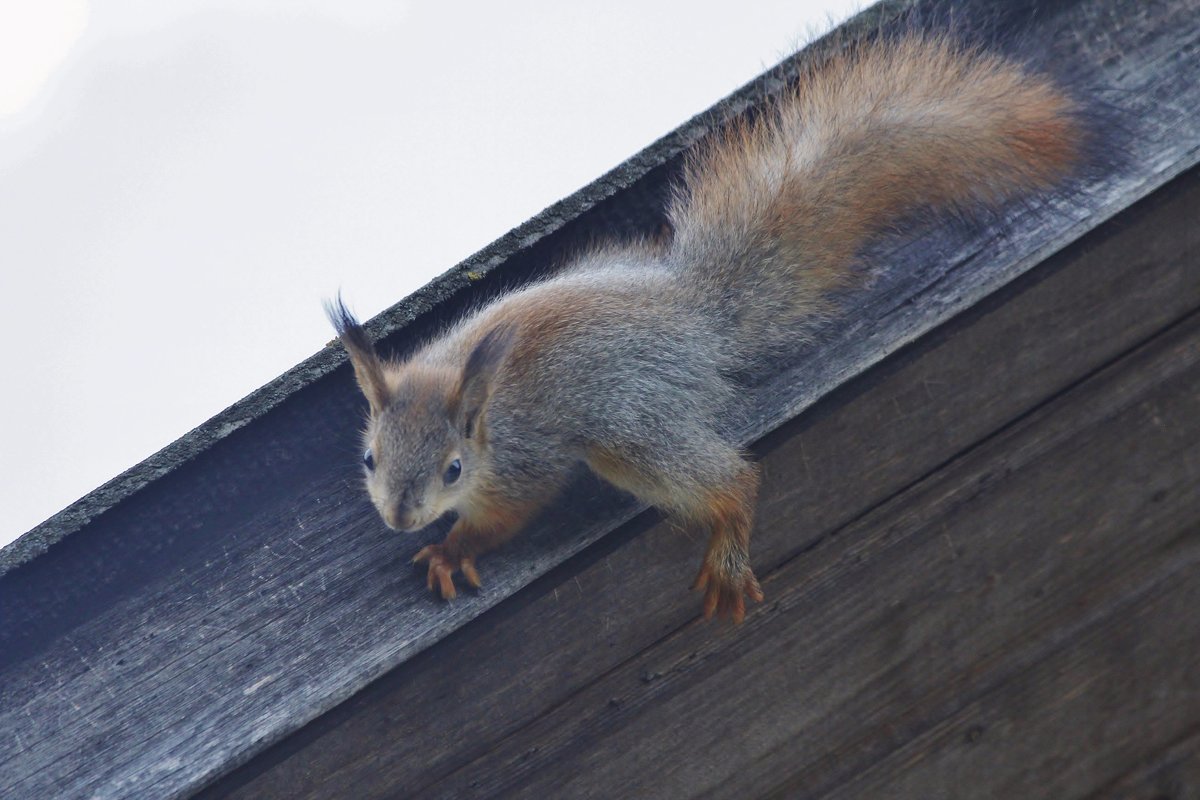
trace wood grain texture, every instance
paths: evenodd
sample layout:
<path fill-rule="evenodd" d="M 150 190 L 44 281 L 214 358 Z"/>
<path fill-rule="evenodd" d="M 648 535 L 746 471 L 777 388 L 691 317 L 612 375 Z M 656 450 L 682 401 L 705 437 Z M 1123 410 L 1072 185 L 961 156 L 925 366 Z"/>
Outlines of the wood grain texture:
<path fill-rule="evenodd" d="M 754 448 L 764 467 L 764 486 L 753 550 L 756 570 L 763 573 L 824 544 L 858 516 L 895 496 L 985 437 L 992 435 L 1200 306 L 1200 230 L 1191 224 L 1200 205 L 1200 173 L 1194 171 L 1097 231 L 1007 289 L 834 394 Z M 531 751 L 542 746 L 528 726 L 610 671 L 631 663 L 641 667 L 641 653 L 693 621 L 695 597 L 681 591 L 702 550 L 702 542 L 684 536 L 646 517 L 530 587 L 499 608 L 405 665 L 221 784 L 205 797 L 323 797 L 351 784 L 363 798 L 429 794 L 455 770 L 478 780 L 487 770 L 466 765 L 510 737 Z M 860 667 L 838 657 L 836 673 L 850 673 Z M 637 678 L 653 681 L 656 669 L 646 666 Z M 751 724 L 731 721 L 725 727 L 742 732 Z M 480 787 L 453 783 L 468 796 Z M 717 627 L 707 633 L 723 639 L 731 634 Z M 857 583 L 842 592 L 872 591 Z M 614 692 L 614 709 L 626 701 Z"/>
<path fill-rule="evenodd" d="M 762 585 L 772 601 L 731 635 L 715 636 L 708 625 L 688 624 L 604 674 L 461 768 L 416 792 L 429 797 L 1047 797 L 1076 797 L 1132 767 L 1148 749 L 1170 743 L 1200 722 L 1200 626 L 1193 624 L 1200 589 L 1200 318 L 1199 312 L 804 552 L 767 573 Z"/>
<path fill-rule="evenodd" d="M 311 365 L 269 401 L 270 413 L 219 423 L 167 469 L 147 473 L 143 488 L 75 521 L 69 535 L 34 543 L 0 578 L 0 795 L 23 797 L 185 796 L 345 699 L 563 563 L 637 512 L 628 499 L 586 480 L 520 542 L 481 565 L 487 589 L 448 606 L 432 601 L 406 561 L 423 541 L 402 540 L 384 532 L 359 487 L 354 420 L 361 406 L 347 372 Z M 1044 21 L 1063 33 L 1054 57 L 1078 64 L 1097 85 L 1108 86 L 1134 127 L 1129 170 L 1097 177 L 1079 198 L 1017 209 L 986 229 L 939 228 L 925 232 L 920 241 L 892 242 L 876 253 L 885 264 L 872 287 L 847 299 L 847 315 L 829 330 L 826 339 L 749 397 L 744 439 L 757 438 L 878 361 L 989 295 L 1059 248 L 1195 163 L 1200 142 L 1200 52 L 1195 3 L 1180 0 L 1139 4 L 1081 0 L 1057 4 Z M 596 631 L 594 642 L 629 652 L 644 646 L 648 628 L 626 623 L 645 610 L 659 637 L 677 629 L 695 609 L 673 598 L 661 616 L 645 598 L 648 585 L 676 593 L 695 566 L 694 542 L 626 531 L 583 557 L 598 564 L 622 542 L 641 548 L 640 558 L 596 583 L 613 601 L 582 616 L 547 621 L 547 637 Z M 506 254 L 526 279 L 594 224 L 581 217 L 577 224 L 561 220 Z M 468 291 L 436 310 L 421 304 L 391 343 L 401 345 L 471 301 Z M 635 188 L 652 196 L 670 171 L 669 157 L 643 169 L 647 182 Z M 576 651 L 558 668 L 589 675 L 598 653 Z M 511 619 L 536 596 L 527 593 L 488 617 L 489 624 Z M 829 461 L 830 481 L 843 483 L 862 466 Z M 780 544 L 761 548 L 759 558 L 786 559 L 797 545 Z M 891 424 L 904 427 L 923 412 L 917 403 Z M 477 699 L 468 686 L 444 698 Z M 508 631 L 536 651 L 536 641 L 512 628 Z M 794 490 L 816 492 L 822 484 L 801 483 Z M 448 728 L 423 736 L 462 737 Z M 609 210 L 627 210 L 617 193 Z"/>
<path fill-rule="evenodd" d="M 1088 795 L 1086 800 L 1197 800 L 1200 796 L 1200 727 L 1197 727 L 1162 750 L 1148 754 L 1131 770 L 1096 792 Z"/>

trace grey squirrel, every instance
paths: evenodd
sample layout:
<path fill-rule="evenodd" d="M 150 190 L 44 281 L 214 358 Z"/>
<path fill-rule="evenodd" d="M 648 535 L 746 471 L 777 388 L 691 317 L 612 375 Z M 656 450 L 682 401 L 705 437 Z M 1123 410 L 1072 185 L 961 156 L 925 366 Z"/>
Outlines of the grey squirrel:
<path fill-rule="evenodd" d="M 501 297 L 473 314 L 402 362 L 384 360 L 341 300 L 326 306 L 370 407 L 364 460 L 368 495 L 390 529 L 415 532 L 453 510 L 458 518 L 443 543 L 424 547 L 413 560 L 427 565 L 427 587 L 453 599 L 455 572 L 478 588 L 477 557 L 510 539 L 558 493 L 580 460 L 603 479 L 711 535 L 693 588 L 704 590 L 703 614 L 744 618 L 746 598 L 763 599 L 748 552 L 759 476 L 722 424 L 738 402 L 740 377 L 808 338 L 814 323 L 829 314 L 828 294 L 853 282 L 856 255 L 870 237 L 924 209 L 971 210 L 1053 186 L 1077 168 L 1085 137 L 1077 103 L 1048 78 L 1017 62 L 944 34 L 912 33 L 852 43 L 807 70 L 767 114 L 731 125 L 690 152 L 667 211 L 670 241 L 617 243 L 590 249 L 552 277 Z"/>

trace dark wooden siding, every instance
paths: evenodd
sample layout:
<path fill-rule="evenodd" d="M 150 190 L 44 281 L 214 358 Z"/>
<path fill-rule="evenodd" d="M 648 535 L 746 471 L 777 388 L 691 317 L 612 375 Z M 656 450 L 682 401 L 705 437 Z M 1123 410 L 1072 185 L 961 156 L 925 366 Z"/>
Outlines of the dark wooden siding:
<path fill-rule="evenodd" d="M 839 390 L 754 447 L 766 473 L 753 554 L 768 599 L 738 629 L 695 620 L 695 599 L 681 592 L 698 561 L 702 543 L 646 516 L 541 579 L 209 790 L 202 797 L 795 797 L 1200 798 L 1200 225 L 1200 172 L 1192 171 L 964 315 Z"/>
<path fill-rule="evenodd" d="M 811 347 L 748 392 L 748 443 L 788 423 L 758 446 L 768 472 L 755 566 L 768 580 L 771 601 L 742 630 L 693 625 L 698 601 L 684 590 L 702 549 L 700 541 L 653 525 L 653 516 L 616 529 L 638 511 L 629 498 L 588 481 L 513 543 L 481 564 L 487 585 L 447 606 L 432 599 L 407 561 L 423 540 L 399 539 L 384 530 L 360 487 L 355 419 L 363 406 L 348 371 L 330 348 L 0 552 L 0 797 L 184 797 L 257 757 L 221 788 L 244 796 L 836 790 L 953 720 L 953 700 L 978 701 L 1059 650 L 1010 626 L 987 636 L 992 617 L 1036 610 L 1018 587 L 1094 614 L 1118 614 L 1099 571 L 1149 557 L 1103 526 L 1129 522 L 1128 504 L 1143 495 L 1119 482 L 1125 464 L 1145 474 L 1155 457 L 1179 480 L 1144 512 L 1177 532 L 1191 452 L 1159 449 L 1190 438 L 1189 417 L 1128 415 L 1145 404 L 1166 406 L 1167 394 L 1091 411 L 1093 427 L 1055 437 L 1066 411 L 1023 429 L 1196 308 L 1195 271 L 1187 265 L 1196 214 L 1193 176 L 1011 287 L 1048 256 L 1184 172 L 1200 158 L 1200 10 L 1194 0 L 1065 0 L 1036 5 L 1049 61 L 1104 89 L 1131 133 L 1121 169 L 1096 170 L 1082 191 L 1011 208 L 977 226 L 933 226 L 876 246 L 882 268 Z M 520 284 L 597 232 L 652 230 L 680 148 L 780 87 L 795 63 L 772 72 L 442 277 L 373 323 L 399 351 L 502 284 Z M 1096 583 L 1055 583 L 1069 557 L 1047 545 L 1067 534 L 1046 522 L 1025 561 L 1006 550 L 985 551 L 1052 512 L 1038 482 L 1077 470 L 1096 487 L 1048 482 L 1067 504 L 1046 519 L 1095 523 L 1112 560 L 1081 565 Z M 1111 755 L 1090 773 L 1117 773 L 1131 753 L 1106 746 L 1105 731 L 1128 733 L 1126 712 L 1113 689 L 1104 731 L 1089 727 L 1080 746 Z M 1041 628 L 1079 643 L 1090 618 L 1030 617 Z M 1159 776 L 1188 751 L 1182 739 L 1131 768 Z M 1171 709 L 1189 714 L 1190 697 L 1163 672 Z M 1063 450 L 1099 437 L 1107 449 L 1070 459 Z M 904 3 L 885 3 L 852 24 L 871 26 Z M 1127 383 L 1148 390 L 1169 381 L 1151 370 Z M 1000 725 L 968 731 L 969 740 L 995 742 Z M 1137 737 L 1147 754 L 1161 744 L 1157 733 Z M 279 749 L 264 750 L 336 709 Z M 1024 444 L 991 444 L 1024 429 Z M 967 16 L 991 2 L 954 3 Z M 975 591 L 991 616 L 965 603 Z M 946 535 L 924 551 L 928 530 Z M 876 663 L 881 672 L 854 672 L 855 665 Z"/>

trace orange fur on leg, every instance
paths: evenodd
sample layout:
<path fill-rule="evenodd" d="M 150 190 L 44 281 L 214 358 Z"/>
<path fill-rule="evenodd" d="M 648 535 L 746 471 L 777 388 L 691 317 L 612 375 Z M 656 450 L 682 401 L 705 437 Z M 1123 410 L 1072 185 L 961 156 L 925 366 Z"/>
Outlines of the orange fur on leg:
<path fill-rule="evenodd" d="M 712 532 L 702 566 L 691 588 L 705 591 L 703 610 L 706 618 L 729 616 L 739 624 L 745 617 L 745 597 L 749 596 L 755 603 L 763 601 L 763 592 L 749 564 L 749 540 L 758 485 L 758 477 L 756 469 L 748 464 L 732 486 L 711 492 L 706 498 L 706 515 L 712 527 Z"/>

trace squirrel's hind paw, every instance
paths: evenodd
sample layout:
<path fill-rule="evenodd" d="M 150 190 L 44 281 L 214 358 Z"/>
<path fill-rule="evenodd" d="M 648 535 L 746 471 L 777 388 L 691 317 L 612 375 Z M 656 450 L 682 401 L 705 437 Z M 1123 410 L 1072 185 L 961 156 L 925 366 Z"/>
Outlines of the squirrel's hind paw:
<path fill-rule="evenodd" d="M 762 602 L 764 595 L 758 582 L 750 568 L 746 565 L 737 575 L 725 574 L 723 570 L 714 569 L 707 561 L 702 567 L 691 588 L 705 590 L 703 610 L 706 619 L 717 617 L 729 617 L 736 623 L 741 623 L 745 615 L 745 597 L 749 597 L 756 602 Z"/>
<path fill-rule="evenodd" d="M 427 586 L 430 591 L 437 591 L 443 599 L 448 600 L 455 598 L 457 593 L 454 584 L 453 577 L 454 573 L 460 571 L 471 586 L 477 589 L 481 587 L 481 582 L 471 557 L 465 556 L 457 556 L 449 554 L 445 545 L 437 544 L 424 547 L 412 559 L 414 564 L 428 562 Z"/>

